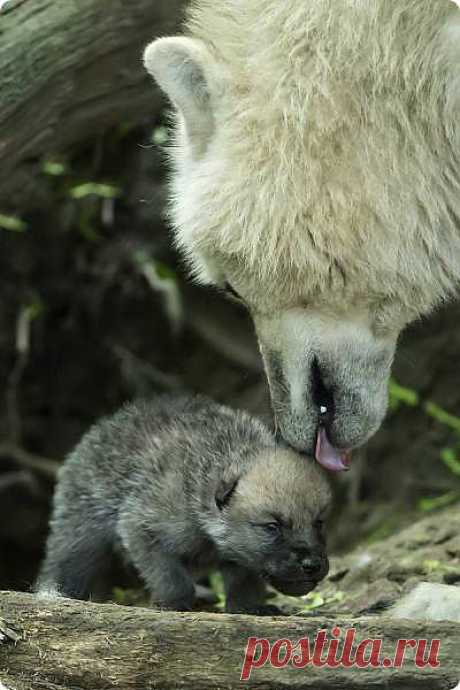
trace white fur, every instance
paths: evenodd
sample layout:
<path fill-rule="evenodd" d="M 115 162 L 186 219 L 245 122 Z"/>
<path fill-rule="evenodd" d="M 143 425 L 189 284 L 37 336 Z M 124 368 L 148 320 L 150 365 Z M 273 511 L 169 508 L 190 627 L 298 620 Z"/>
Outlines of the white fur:
<path fill-rule="evenodd" d="M 146 68 L 155 78 L 163 89 L 167 91 L 170 98 L 181 115 L 181 125 L 189 143 L 188 147 L 184 151 L 184 155 L 188 158 L 191 152 L 200 154 L 213 133 L 213 115 L 210 102 L 210 88 L 208 84 L 216 86 L 213 82 L 213 65 L 211 57 L 207 49 L 201 42 L 184 37 L 161 38 L 147 46 L 144 54 L 144 63 Z"/>
<path fill-rule="evenodd" d="M 175 146 L 170 150 L 174 171 L 171 187 L 171 216 L 177 243 L 188 257 L 195 276 L 203 282 L 230 282 L 245 300 L 257 325 L 266 333 L 261 347 L 274 351 L 281 325 L 294 313 L 305 312 L 284 334 L 283 368 L 289 391 L 287 401 L 275 399 L 275 407 L 288 407 L 280 426 L 291 444 L 311 446 L 313 421 L 302 435 L 300 417 L 313 402 L 308 391 L 309 363 L 313 358 L 326 359 L 335 351 L 341 376 L 330 384 L 338 391 L 338 409 L 351 402 L 345 389 L 354 388 L 362 413 L 376 394 L 380 397 L 359 432 L 353 422 L 337 418 L 337 437 L 346 445 L 360 444 L 379 426 L 384 410 L 389 364 L 399 332 L 407 324 L 457 292 L 460 279 L 460 11 L 451 0 L 282 0 L 195 0 L 189 13 L 186 38 L 161 39 L 146 49 L 146 66 L 178 107 Z M 183 62 L 196 64 L 192 74 L 204 76 L 196 93 Z M 363 379 L 374 366 L 378 393 Z M 322 327 L 330 318 L 338 328 Z M 359 362 L 367 362 L 363 373 L 356 368 Z M 345 333 L 358 328 L 351 340 Z"/>
<path fill-rule="evenodd" d="M 175 151 L 178 173 L 174 211 L 179 241 L 187 251 L 215 255 L 217 251 L 238 261 L 260 280 L 259 291 L 263 294 L 266 280 L 290 300 L 320 296 L 320 301 L 342 305 L 347 292 L 360 303 L 376 305 L 384 321 L 386 300 L 397 302 L 403 322 L 425 311 L 456 287 L 460 273 L 460 243 L 458 225 L 452 215 L 460 216 L 458 81 L 460 45 L 455 38 L 459 11 L 447 1 L 416 0 L 375 3 L 341 0 L 288 1 L 262 0 L 215 2 L 201 1 L 195 4 L 190 32 L 214 50 L 216 72 L 220 62 L 227 88 L 218 101 L 219 122 L 205 159 L 185 171 L 186 180 L 181 179 L 182 145 Z M 334 260 L 344 267 L 349 280 L 345 293 Z M 249 293 L 248 302 L 265 303 L 272 297 Z M 330 285 L 330 267 L 337 286 Z"/>

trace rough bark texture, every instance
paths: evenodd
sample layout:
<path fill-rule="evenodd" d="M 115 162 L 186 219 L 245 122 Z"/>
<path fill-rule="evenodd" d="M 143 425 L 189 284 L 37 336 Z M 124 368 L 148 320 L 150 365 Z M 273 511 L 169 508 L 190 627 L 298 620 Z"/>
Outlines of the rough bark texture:
<path fill-rule="evenodd" d="M 181 16 L 182 0 L 77 0 L 13 0 L 0 9 L 0 206 L 10 206 L 12 200 L 23 204 L 35 189 L 36 162 L 42 153 L 49 155 L 84 140 L 114 124 L 130 120 L 138 122 L 160 107 L 160 95 L 143 68 L 141 58 L 144 45 L 157 35 L 174 32 Z"/>
<path fill-rule="evenodd" d="M 0 682 L 11 690 L 69 690 L 108 690 L 112 688 L 131 690 L 190 688 L 197 690 L 223 690 L 241 687 L 240 673 L 248 636 L 273 640 L 288 638 L 296 641 L 307 636 L 313 640 L 319 629 L 330 629 L 335 626 L 350 627 L 351 619 L 265 618 L 211 614 L 158 613 L 147 609 L 85 603 L 68 600 L 55 601 L 37 600 L 32 595 L 10 592 L 0 594 Z M 384 637 L 383 654 L 393 656 L 396 641 L 401 638 L 441 638 L 440 668 L 417 670 L 409 657 L 401 669 L 295 669 L 290 666 L 275 670 L 268 664 L 253 672 L 249 685 L 252 689 L 311 688 L 318 690 L 373 688 L 449 690 L 458 683 L 460 663 L 459 626 L 447 624 L 413 624 L 369 618 L 352 620 L 359 639 Z"/>

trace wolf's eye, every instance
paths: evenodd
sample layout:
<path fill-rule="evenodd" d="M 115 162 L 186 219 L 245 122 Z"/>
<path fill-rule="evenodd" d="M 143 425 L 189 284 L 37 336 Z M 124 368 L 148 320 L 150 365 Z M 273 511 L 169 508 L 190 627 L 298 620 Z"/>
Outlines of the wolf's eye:
<path fill-rule="evenodd" d="M 245 301 L 242 298 L 239 294 L 232 286 L 229 282 L 225 282 L 224 286 L 224 290 L 226 294 L 241 302 Z"/>

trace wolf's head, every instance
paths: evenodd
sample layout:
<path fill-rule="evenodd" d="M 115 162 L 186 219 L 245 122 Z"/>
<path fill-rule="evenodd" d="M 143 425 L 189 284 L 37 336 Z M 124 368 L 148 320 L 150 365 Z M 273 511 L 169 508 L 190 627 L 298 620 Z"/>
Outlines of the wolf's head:
<path fill-rule="evenodd" d="M 145 51 L 145 65 L 173 102 L 176 112 L 171 211 L 177 241 L 199 280 L 236 291 L 252 314 L 265 363 L 279 429 L 287 441 L 297 449 L 312 452 L 327 466 L 340 470 L 346 463 L 341 453 L 364 443 L 378 428 L 386 411 L 388 377 L 399 333 L 405 325 L 434 306 L 454 289 L 460 278 L 460 131 L 459 126 L 460 10 L 449 0 L 367 3 L 324 0 L 281 2 L 266 0 L 214 3 L 198 0 L 188 26 L 193 37 L 162 38 L 152 43 Z"/>

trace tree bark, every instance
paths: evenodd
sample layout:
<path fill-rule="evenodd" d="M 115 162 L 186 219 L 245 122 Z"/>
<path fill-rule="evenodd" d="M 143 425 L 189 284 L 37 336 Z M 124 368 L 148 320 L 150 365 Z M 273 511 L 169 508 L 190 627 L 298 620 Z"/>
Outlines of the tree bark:
<path fill-rule="evenodd" d="M 263 618 L 238 615 L 161 613 L 146 609 L 81 602 L 65 599 L 39 599 L 29 594 L 7 592 L 0 594 L 0 684 L 11 690 L 108 690 L 114 688 L 129 690 L 192 688 L 196 690 L 229 690 L 245 686 L 239 679 L 248 637 L 267 638 L 272 644 L 276 639 L 287 638 L 295 642 L 306 637 L 313 641 L 319 629 L 331 630 L 335 625 L 343 629 L 355 627 L 357 640 L 384 638 L 382 656 L 393 656 L 397 639 L 441 639 L 440 668 L 417 669 L 409 654 L 401 669 L 313 668 L 295 669 L 290 665 L 278 670 L 269 663 L 253 671 L 248 685 L 252 689 L 315 688 L 315 690 L 391 688 L 395 690 L 450 690 L 458 683 L 460 672 L 459 626 L 446 623 L 426 624 L 371 618 L 333 620 L 322 618 Z"/>
<path fill-rule="evenodd" d="M 0 207 L 12 206 L 11 202 L 20 203 L 29 198 L 37 171 L 37 160 L 44 152 L 48 155 L 102 132 L 115 123 L 130 121 L 137 122 L 157 111 L 161 103 L 161 96 L 144 70 L 141 59 L 144 46 L 157 35 L 174 32 L 181 17 L 182 0 L 58 0 L 12 0 L 0 9 Z"/>

